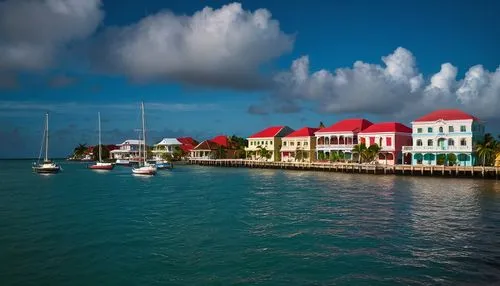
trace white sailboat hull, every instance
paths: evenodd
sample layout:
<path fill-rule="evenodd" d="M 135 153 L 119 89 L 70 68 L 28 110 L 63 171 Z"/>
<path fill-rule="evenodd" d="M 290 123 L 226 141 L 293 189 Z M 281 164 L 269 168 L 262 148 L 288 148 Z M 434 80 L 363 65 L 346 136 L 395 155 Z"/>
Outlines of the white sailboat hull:
<path fill-rule="evenodd" d="M 138 175 L 149 175 L 147 176 L 155 175 L 157 171 L 157 168 L 154 166 L 141 166 L 143 167 L 133 168 L 132 170 L 133 174 Z"/>

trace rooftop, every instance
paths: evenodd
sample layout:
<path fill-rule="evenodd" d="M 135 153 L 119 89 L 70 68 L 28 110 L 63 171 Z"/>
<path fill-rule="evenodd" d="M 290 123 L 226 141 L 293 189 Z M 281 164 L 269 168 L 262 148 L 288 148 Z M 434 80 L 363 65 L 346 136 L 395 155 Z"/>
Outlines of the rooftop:
<path fill-rule="evenodd" d="M 413 121 L 416 122 L 431 122 L 439 120 L 479 120 L 478 118 L 473 116 L 458 109 L 440 109 L 442 110 L 437 110 L 423 116 Z"/>
<path fill-rule="evenodd" d="M 389 132 L 412 133 L 412 129 L 403 124 L 402 124 L 398 122 L 383 122 L 381 123 L 377 123 L 372 125 L 360 132 L 361 133 L 376 133 Z"/>
<path fill-rule="evenodd" d="M 318 128 L 305 127 L 288 134 L 290 135 L 285 136 L 285 138 L 298 137 L 303 137 L 314 136 L 314 133 L 320 129 Z"/>
<path fill-rule="evenodd" d="M 175 138 L 164 138 L 158 143 L 154 145 L 181 145 L 182 143 Z"/>
<path fill-rule="evenodd" d="M 323 128 L 317 131 L 316 133 L 345 132 L 349 132 L 358 133 L 372 125 L 373 123 L 365 119 L 361 118 L 354 118 L 352 119 L 348 119 L 342 120 L 334 124 L 329 127 Z"/>
<path fill-rule="evenodd" d="M 248 137 L 251 138 L 267 138 L 281 136 L 285 136 L 292 132 L 293 132 L 293 130 L 287 126 L 272 126 L 258 132 Z"/>

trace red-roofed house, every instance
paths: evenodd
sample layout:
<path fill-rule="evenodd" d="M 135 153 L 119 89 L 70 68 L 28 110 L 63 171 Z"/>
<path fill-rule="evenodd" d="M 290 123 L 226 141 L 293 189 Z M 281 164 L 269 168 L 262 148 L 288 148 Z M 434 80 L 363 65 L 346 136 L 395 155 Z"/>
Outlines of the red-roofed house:
<path fill-rule="evenodd" d="M 221 135 L 208 140 L 203 141 L 193 148 L 190 152 L 190 158 L 195 159 L 228 159 L 235 158 L 236 150 L 231 145 L 230 141 L 227 136 Z"/>
<path fill-rule="evenodd" d="M 317 142 L 316 147 L 318 160 L 328 160 L 333 151 L 347 160 L 357 160 L 353 157 L 352 152 L 354 145 L 358 144 L 358 133 L 372 125 L 373 123 L 365 119 L 359 118 L 355 118 L 351 119 L 342 120 L 328 127 L 318 130 L 315 134 Z"/>
<path fill-rule="evenodd" d="M 444 109 L 435 111 L 418 118 L 412 122 L 412 132 L 413 142 L 412 146 L 403 146 L 403 152 L 412 155 L 412 165 L 422 164 L 427 165 L 451 165 L 458 164 L 462 166 L 471 166 L 478 162 L 475 150 L 476 143 L 484 138 L 484 124 L 476 117 L 456 109 Z"/>
<path fill-rule="evenodd" d="M 412 129 L 398 122 L 384 122 L 374 124 L 361 131 L 358 135 L 360 143 L 364 143 L 367 147 L 376 144 L 381 148 L 377 160 L 378 163 L 392 165 L 405 161 L 409 163 L 410 159 L 409 157 L 403 160 L 402 151 L 402 146 L 407 145 L 411 145 L 412 139 Z"/>
<path fill-rule="evenodd" d="M 304 128 L 297 130 L 282 138 L 281 157 L 281 161 L 285 162 L 296 161 L 304 161 L 311 162 L 314 160 L 315 156 L 316 139 L 314 133 L 320 129 L 318 128 L 303 127 Z"/>
<path fill-rule="evenodd" d="M 282 138 L 288 135 L 294 131 L 294 130 L 287 126 L 272 126 L 254 134 L 247 138 L 248 142 L 248 145 L 245 149 L 248 158 L 255 160 L 259 160 L 280 161 L 280 152 L 282 141 L 281 143 Z M 265 156 L 260 156 L 267 153 L 269 159 L 265 158 Z"/>

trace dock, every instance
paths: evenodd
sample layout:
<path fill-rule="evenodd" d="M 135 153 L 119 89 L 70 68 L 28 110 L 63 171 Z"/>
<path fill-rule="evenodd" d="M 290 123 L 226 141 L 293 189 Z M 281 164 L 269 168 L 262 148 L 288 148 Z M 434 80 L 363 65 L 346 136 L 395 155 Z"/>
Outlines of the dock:
<path fill-rule="evenodd" d="M 343 163 L 311 162 L 276 162 L 260 161 L 240 159 L 189 159 L 188 163 L 194 165 L 218 167 L 247 168 L 276 169 L 335 172 L 368 174 L 381 175 L 397 175 L 420 176 L 431 176 L 492 179 L 499 180 L 500 167 L 484 166 L 441 166 L 419 165 L 395 165 L 373 164 Z"/>

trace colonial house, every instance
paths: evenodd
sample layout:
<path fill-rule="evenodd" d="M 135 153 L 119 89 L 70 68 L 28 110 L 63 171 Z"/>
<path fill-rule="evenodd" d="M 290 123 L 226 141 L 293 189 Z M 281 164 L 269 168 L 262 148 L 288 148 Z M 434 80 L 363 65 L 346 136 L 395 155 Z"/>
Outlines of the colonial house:
<path fill-rule="evenodd" d="M 127 160 L 139 158 L 139 146 L 144 144 L 144 140 L 131 139 L 127 139 L 129 140 L 126 140 L 122 143 L 116 145 L 120 148 L 110 151 L 110 155 L 112 159 L 123 160 Z"/>
<path fill-rule="evenodd" d="M 193 148 L 190 152 L 190 158 L 195 159 L 231 159 L 235 157 L 236 150 L 232 146 L 230 141 L 227 136 L 221 135 L 208 140 L 203 141 Z"/>
<path fill-rule="evenodd" d="M 454 109 L 445 109 L 432 112 L 417 119 L 412 122 L 412 128 L 413 146 L 403 146 L 403 153 L 408 153 L 412 155 L 412 165 L 450 165 L 457 164 L 461 166 L 471 166 L 477 163 L 475 148 L 476 143 L 484 138 L 484 124 L 477 118 L 460 110 Z"/>
<path fill-rule="evenodd" d="M 409 163 L 410 158 L 403 158 L 401 150 L 402 150 L 402 146 L 411 145 L 412 141 L 412 129 L 398 122 L 385 122 L 381 123 L 377 123 L 370 126 L 358 133 L 359 142 L 360 144 L 364 143 L 367 147 L 376 144 L 381 148 L 376 161 L 381 164 L 394 165 L 406 161 Z"/>
<path fill-rule="evenodd" d="M 282 138 L 288 135 L 294 131 L 294 130 L 287 126 L 272 126 L 258 132 L 254 134 L 247 138 L 248 142 L 248 145 L 245 149 L 246 153 L 246 157 L 255 160 L 280 161 L 280 154 L 281 148 Z M 265 153 L 267 153 L 268 157 L 262 156 Z"/>
<path fill-rule="evenodd" d="M 153 149 L 152 152 L 154 156 L 154 159 L 158 160 L 163 158 L 166 154 L 173 155 L 173 154 L 176 149 L 176 147 L 179 147 L 183 144 L 175 138 L 163 138 L 159 143 L 155 144 Z"/>
<path fill-rule="evenodd" d="M 179 147 L 187 154 L 189 154 L 191 150 L 193 150 L 196 145 L 198 145 L 198 144 L 193 138 L 189 137 L 181 137 L 176 139 L 183 144 Z"/>
<path fill-rule="evenodd" d="M 317 141 L 316 146 L 316 158 L 319 160 L 328 160 L 333 151 L 346 160 L 358 160 L 353 157 L 352 152 L 354 145 L 358 144 L 358 133 L 372 125 L 374 123 L 362 118 L 354 118 L 352 119 L 348 119 L 342 120 L 334 124 L 329 127 L 323 128 L 315 132 L 315 136 Z"/>
<path fill-rule="evenodd" d="M 297 130 L 282 138 L 281 155 L 281 161 L 285 162 L 296 161 L 300 161 L 311 162 L 314 160 L 315 156 L 316 139 L 314 133 L 320 129 L 317 128 L 304 127 L 304 128 Z"/>

